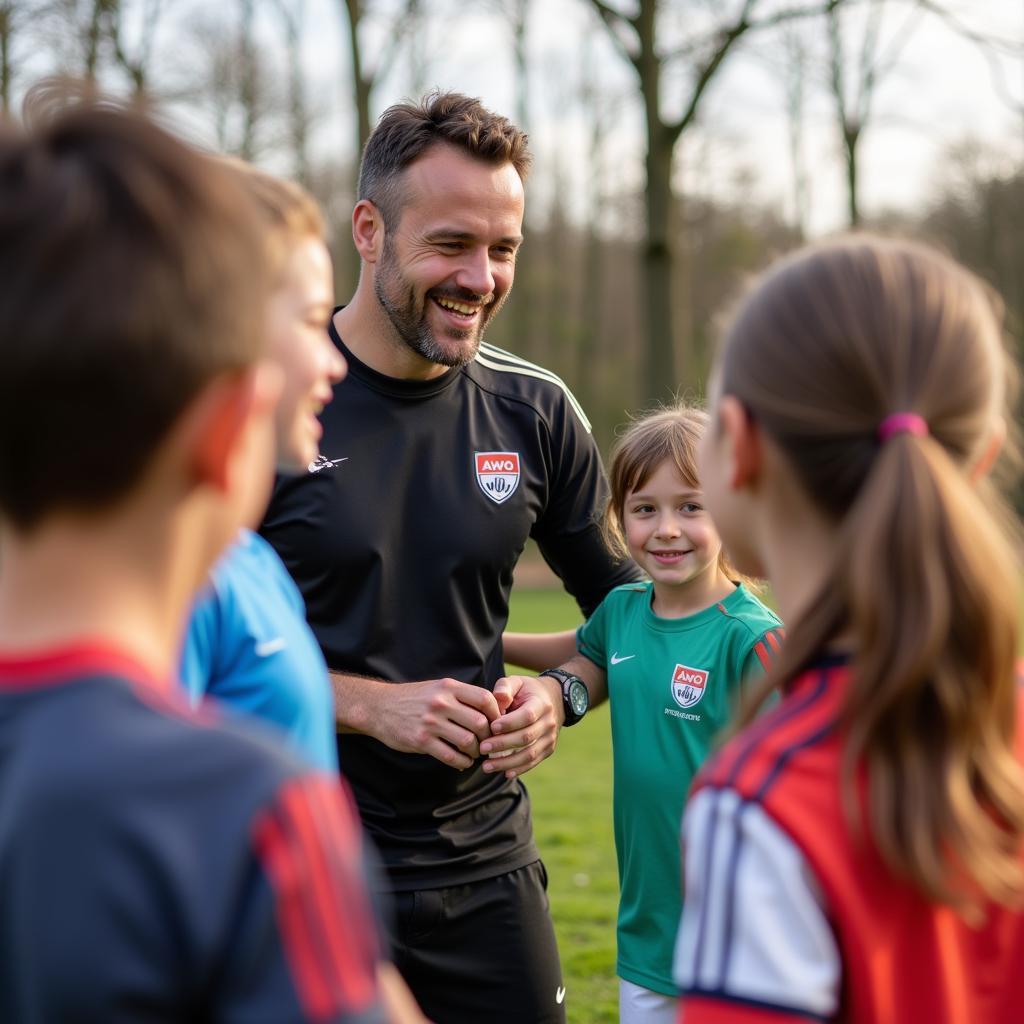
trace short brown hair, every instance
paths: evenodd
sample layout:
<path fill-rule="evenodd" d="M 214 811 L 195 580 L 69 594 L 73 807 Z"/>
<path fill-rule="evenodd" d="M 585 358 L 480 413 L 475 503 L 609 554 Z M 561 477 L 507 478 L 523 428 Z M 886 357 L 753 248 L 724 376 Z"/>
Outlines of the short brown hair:
<path fill-rule="evenodd" d="M 325 236 L 325 223 L 318 204 L 309 192 L 296 182 L 269 174 L 249 163 L 234 157 L 220 157 L 225 166 L 238 177 L 240 183 L 250 196 L 263 220 L 266 246 L 272 277 L 280 273 L 291 243 L 310 237 L 323 240 Z"/>
<path fill-rule="evenodd" d="M 623 525 L 625 505 L 629 494 L 642 487 L 664 461 L 670 462 L 686 485 L 696 490 L 701 490 L 697 467 L 697 447 L 709 426 L 709 416 L 703 409 L 696 406 L 680 403 L 652 411 L 633 420 L 613 446 L 609 466 L 610 493 L 602 526 L 603 535 L 610 552 L 623 559 L 630 558 Z M 719 555 L 718 567 L 731 581 L 741 579 L 722 548 Z"/>
<path fill-rule="evenodd" d="M 185 145 L 139 113 L 86 99 L 36 110 L 29 97 L 25 128 L 0 124 L 0 346 L 0 515 L 24 533 L 58 508 L 83 511 L 101 508 L 124 496 L 140 478 L 151 455 L 191 400 L 219 373 L 243 369 L 257 359 L 263 347 L 265 260 L 251 203 L 224 168 Z"/>
<path fill-rule="evenodd" d="M 452 92 L 431 92 L 418 103 L 402 103 L 391 106 L 384 112 L 366 143 L 361 161 L 357 197 L 373 202 L 381 212 L 386 228 L 393 228 L 401 211 L 402 201 L 398 180 L 403 171 L 430 148 L 441 143 L 452 146 L 484 162 L 495 165 L 512 164 L 522 180 L 526 179 L 532 162 L 527 135 L 506 118 L 487 110 L 478 99 Z"/>

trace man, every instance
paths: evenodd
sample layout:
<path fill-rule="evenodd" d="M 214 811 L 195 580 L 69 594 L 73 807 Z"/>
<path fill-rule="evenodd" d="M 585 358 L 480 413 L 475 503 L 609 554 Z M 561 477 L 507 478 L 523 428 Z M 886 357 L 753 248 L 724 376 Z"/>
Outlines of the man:
<path fill-rule="evenodd" d="M 266 736 L 194 716 L 176 696 L 175 668 L 182 625 L 191 599 L 219 551 L 264 499 L 272 478 L 272 419 L 281 373 L 263 362 L 265 268 L 253 210 L 224 171 L 140 117 L 81 102 L 64 111 L 38 108 L 30 131 L 0 127 L 0 442 L 0 978 L 0 1019 L 25 1024 L 59 1021 L 381 1021 L 375 929 L 363 885 L 358 825 L 336 778 L 311 773 Z"/>
<path fill-rule="evenodd" d="M 511 290 L 522 230 L 528 154 L 525 136 L 509 122 L 462 95 L 443 94 L 388 109 L 366 145 L 351 228 L 363 268 L 353 301 L 336 312 L 329 332 L 350 366 L 324 415 L 320 460 L 305 477 L 280 483 L 262 528 L 298 582 L 335 684 L 340 768 L 352 784 L 364 821 L 387 865 L 396 908 L 395 961 L 429 1017 L 449 1024 L 563 1022 L 565 992 L 546 900 L 546 877 L 532 838 L 527 794 L 517 777 L 551 753 L 566 715 L 562 689 L 553 677 L 521 680 L 517 692 L 494 686 L 504 672 L 501 642 L 515 563 L 531 535 L 586 613 L 633 573 L 608 557 L 596 521 L 607 493 L 598 451 L 578 403 L 553 374 L 481 342 L 485 329 Z"/>

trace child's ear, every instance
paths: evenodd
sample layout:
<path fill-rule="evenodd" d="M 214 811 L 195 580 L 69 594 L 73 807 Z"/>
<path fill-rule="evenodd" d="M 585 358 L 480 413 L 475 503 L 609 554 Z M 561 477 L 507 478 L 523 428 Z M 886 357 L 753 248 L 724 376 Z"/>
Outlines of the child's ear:
<path fill-rule="evenodd" d="M 385 234 L 384 220 L 381 211 L 372 201 L 363 199 L 357 203 L 352 213 L 352 235 L 355 246 L 362 260 L 371 264 L 378 262 L 383 251 Z"/>
<path fill-rule="evenodd" d="M 980 454 L 974 461 L 970 468 L 969 477 L 972 483 L 977 483 L 986 477 L 992 469 L 1005 443 L 1007 435 L 1007 427 L 1005 419 L 999 415 L 994 422 L 986 442 Z"/>
<path fill-rule="evenodd" d="M 273 465 L 273 413 L 283 385 L 282 371 L 274 364 L 264 361 L 241 371 L 223 374 L 207 386 L 186 415 L 188 419 L 184 432 L 189 451 L 189 463 L 195 483 L 210 486 L 225 494 L 234 487 L 233 470 L 240 456 L 250 444 L 253 433 L 263 429 L 265 443 L 270 445 L 270 464 Z"/>
<path fill-rule="evenodd" d="M 726 442 L 728 465 L 728 484 L 734 491 L 750 486 L 757 478 L 761 470 L 762 458 L 761 438 L 756 422 L 742 403 L 732 395 L 723 395 L 718 402 L 719 429 Z"/>

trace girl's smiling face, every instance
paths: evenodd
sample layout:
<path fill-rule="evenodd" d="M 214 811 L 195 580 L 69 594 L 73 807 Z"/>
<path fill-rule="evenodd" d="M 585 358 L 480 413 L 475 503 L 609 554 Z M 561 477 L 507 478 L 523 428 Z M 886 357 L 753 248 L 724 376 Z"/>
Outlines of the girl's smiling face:
<path fill-rule="evenodd" d="M 656 588 L 686 588 L 711 583 L 717 579 L 722 543 L 704 505 L 703 493 L 685 482 L 671 461 L 665 460 L 634 490 L 627 493 L 622 512 L 622 525 L 629 554 L 654 582 Z"/>

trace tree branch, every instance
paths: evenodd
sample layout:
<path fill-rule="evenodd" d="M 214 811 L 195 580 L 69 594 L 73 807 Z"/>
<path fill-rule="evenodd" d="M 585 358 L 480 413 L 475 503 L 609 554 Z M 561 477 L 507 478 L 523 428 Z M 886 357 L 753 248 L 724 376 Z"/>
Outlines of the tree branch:
<path fill-rule="evenodd" d="M 910 0 L 918 7 L 942 20 L 957 34 L 975 45 L 988 64 L 994 90 L 999 99 L 1010 109 L 1019 114 L 1024 111 L 1024 100 L 1019 100 L 1014 97 L 1007 83 L 1005 70 L 999 57 L 1018 59 L 1024 56 L 1024 39 L 1009 39 L 988 34 L 972 28 L 936 0 Z"/>
<path fill-rule="evenodd" d="M 622 56 L 630 62 L 635 68 L 639 69 L 640 54 L 638 49 L 631 49 L 621 34 L 624 29 L 631 30 L 635 39 L 637 32 L 636 23 L 630 18 L 601 0 L 590 0 L 591 6 L 599 16 L 606 27 L 614 45 L 618 48 Z"/>
<path fill-rule="evenodd" d="M 865 0 L 823 0 L 821 4 L 788 8 L 778 11 L 759 20 L 749 20 L 748 30 L 754 31 L 776 27 L 794 21 L 827 15 L 833 9 L 845 6 L 852 6 Z M 691 57 L 720 35 L 723 30 L 719 29 L 687 41 L 680 46 L 663 54 L 662 59 L 665 63 L 684 57 Z M 751 8 L 753 4 L 747 3 L 746 8 Z"/>
<path fill-rule="evenodd" d="M 410 24 L 414 22 L 419 8 L 419 0 L 406 0 L 404 7 L 396 15 L 387 33 L 388 43 L 379 56 L 375 66 L 371 71 L 367 71 L 367 80 L 371 86 L 376 85 L 382 77 L 386 75 L 392 66 L 397 55 L 409 34 Z"/>

